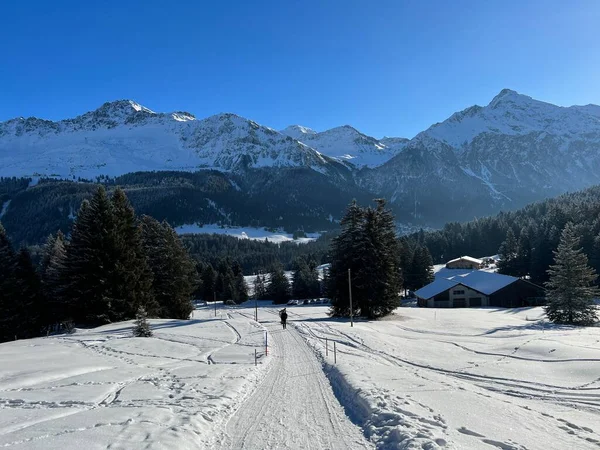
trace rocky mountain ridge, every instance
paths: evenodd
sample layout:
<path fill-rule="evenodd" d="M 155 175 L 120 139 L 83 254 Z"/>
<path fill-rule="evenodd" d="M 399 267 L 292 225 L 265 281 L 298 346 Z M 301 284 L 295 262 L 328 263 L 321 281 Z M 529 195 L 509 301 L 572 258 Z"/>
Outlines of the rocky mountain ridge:
<path fill-rule="evenodd" d="M 471 106 L 430 127 L 411 139 L 388 137 L 379 139 L 366 135 L 347 125 L 320 132 L 298 125 L 288 127 L 280 132 L 234 114 L 222 113 L 200 120 L 188 112 L 157 113 L 129 99 L 106 103 L 97 109 L 72 119 L 55 122 L 34 118 L 19 118 L 0 123 L 0 176 L 45 177 L 68 179 L 95 179 L 100 176 L 114 177 L 135 172 L 216 170 L 244 181 L 241 185 L 253 196 L 269 194 L 285 183 L 286 189 L 279 201 L 293 202 L 317 184 L 323 192 L 310 198 L 310 209 L 328 217 L 340 217 L 337 205 L 351 200 L 351 196 L 370 198 L 381 195 L 390 201 L 401 222 L 436 226 L 451 220 L 464 220 L 522 206 L 526 203 L 600 183 L 600 105 L 562 107 L 539 101 L 505 88 L 486 106 Z M 334 210 L 323 207 L 325 193 L 337 196 Z"/>

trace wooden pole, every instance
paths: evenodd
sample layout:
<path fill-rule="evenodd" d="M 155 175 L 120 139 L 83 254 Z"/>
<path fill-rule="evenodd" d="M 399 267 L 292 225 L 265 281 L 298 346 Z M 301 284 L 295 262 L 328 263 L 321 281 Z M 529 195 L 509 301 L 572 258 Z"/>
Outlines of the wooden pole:
<path fill-rule="evenodd" d="M 328 340 L 329 339 L 325 338 L 326 344 L 326 356 L 328 356 Z"/>
<path fill-rule="evenodd" d="M 214 311 L 215 317 L 217 316 L 217 312 L 216 295 L 216 291 L 213 292 L 214 306 Z"/>
<path fill-rule="evenodd" d="M 265 333 L 265 356 L 268 355 L 268 334 L 266 330 Z"/>
<path fill-rule="evenodd" d="M 257 366 L 257 351 L 255 348 L 255 354 L 254 352 L 255 360 L 255 366 Z"/>
<path fill-rule="evenodd" d="M 338 363 L 337 362 L 336 344 L 336 341 L 334 341 L 334 364 Z"/>

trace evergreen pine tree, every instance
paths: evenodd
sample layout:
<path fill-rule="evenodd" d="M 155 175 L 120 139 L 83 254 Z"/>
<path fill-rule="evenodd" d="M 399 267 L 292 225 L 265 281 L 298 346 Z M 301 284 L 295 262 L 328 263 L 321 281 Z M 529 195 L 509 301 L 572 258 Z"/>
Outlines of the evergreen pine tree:
<path fill-rule="evenodd" d="M 296 259 L 294 266 L 294 273 L 292 279 L 292 296 L 297 299 L 310 299 L 318 297 L 320 293 L 320 289 L 316 265 L 313 261 L 308 261 L 302 257 Z"/>
<path fill-rule="evenodd" d="M 263 275 L 262 277 L 260 273 L 256 275 L 254 282 L 254 298 L 257 299 L 264 299 L 266 296 L 266 289 L 264 276 Z"/>
<path fill-rule="evenodd" d="M 346 316 L 350 314 L 349 302 L 348 269 L 351 269 L 353 305 L 353 315 L 359 314 L 369 318 L 377 318 L 388 314 L 399 305 L 399 295 L 402 287 L 401 254 L 393 215 L 385 207 L 385 201 L 376 199 L 377 208 L 362 209 L 353 201 L 341 222 L 342 232 L 333 242 L 331 248 L 332 261 L 330 267 L 328 292 L 332 299 L 331 316 Z"/>
<path fill-rule="evenodd" d="M 58 231 L 56 236 L 51 235 L 44 246 L 40 266 L 40 273 L 45 304 L 43 308 L 43 321 L 47 327 L 52 328 L 68 315 L 63 300 L 60 295 L 61 278 L 61 274 L 64 269 L 64 264 L 66 257 L 66 241 L 62 232 Z"/>
<path fill-rule="evenodd" d="M 158 311 L 158 305 L 152 294 L 152 273 L 149 267 L 142 243 L 141 230 L 133 209 L 122 189 L 117 188 L 112 197 L 112 202 L 114 218 L 114 247 L 112 251 L 112 261 L 115 267 L 112 273 L 111 286 L 111 295 L 112 301 L 110 313 L 110 321 L 119 321 L 133 318 L 141 305 L 151 315 L 156 315 Z"/>
<path fill-rule="evenodd" d="M 8 238 L 4 229 L 0 223 L 0 342 L 4 342 L 9 340 L 13 340 L 18 333 L 20 324 L 20 313 L 17 301 L 17 293 L 15 280 L 16 258 L 12 245 Z"/>
<path fill-rule="evenodd" d="M 327 291 L 331 300 L 330 315 L 335 316 L 350 316 L 350 311 L 348 280 L 348 269 L 351 269 L 352 274 L 357 274 L 362 265 L 361 261 L 364 255 L 364 235 L 363 231 L 365 211 L 354 200 L 349 206 L 340 223 L 342 229 L 339 235 L 332 240 L 330 251 L 331 263 L 329 270 Z M 358 303 L 353 301 L 353 315 L 357 314 L 359 310 Z M 358 290 L 354 290 L 353 295 L 355 299 L 360 297 Z"/>
<path fill-rule="evenodd" d="M 353 277 L 358 293 L 357 302 L 359 306 L 361 315 L 370 318 L 376 318 L 384 316 L 390 313 L 399 306 L 399 296 L 402 285 L 402 281 L 400 265 L 400 248 L 396 233 L 396 229 L 393 216 L 390 211 L 386 209 L 384 200 L 378 198 L 376 209 L 368 208 L 365 214 L 364 231 L 364 244 L 363 265 Z"/>
<path fill-rule="evenodd" d="M 514 276 L 524 278 L 530 275 L 532 256 L 532 249 L 531 236 L 529 230 L 524 227 L 521 231 L 517 243 L 517 248 L 515 260 Z"/>
<path fill-rule="evenodd" d="M 159 309 L 158 316 L 165 318 L 188 319 L 193 310 L 192 297 L 197 284 L 195 263 L 189 255 L 174 230 L 165 222 L 161 223 L 148 216 L 143 216 L 141 220 L 142 228 L 142 237 L 144 248 L 153 277 L 152 285 L 154 296 L 158 303 Z"/>
<path fill-rule="evenodd" d="M 408 238 L 401 238 L 399 241 L 399 261 L 402 277 L 403 285 L 405 293 L 407 289 L 412 289 L 413 281 L 412 272 L 413 254 L 414 250 Z"/>
<path fill-rule="evenodd" d="M 17 255 L 14 273 L 15 291 L 16 295 L 14 299 L 16 306 L 18 329 L 17 336 L 20 338 L 27 338 L 39 336 L 45 323 L 44 310 L 44 305 L 41 282 L 40 278 L 33 265 L 29 251 L 25 248 L 22 248 Z"/>
<path fill-rule="evenodd" d="M 244 302 L 248 300 L 248 289 L 242 272 L 239 272 L 235 278 L 235 296 L 234 300 L 239 304 Z"/>
<path fill-rule="evenodd" d="M 150 328 L 150 326 L 147 320 L 148 315 L 144 307 L 141 305 L 137 309 L 135 325 L 133 331 L 134 337 L 151 337 L 153 334 Z"/>
<path fill-rule="evenodd" d="M 498 272 L 502 274 L 514 276 L 518 271 L 517 252 L 518 254 L 518 243 L 512 228 L 509 228 L 507 232 L 505 241 L 501 245 L 498 252 L 500 259 L 498 263 Z"/>
<path fill-rule="evenodd" d="M 434 280 L 433 263 L 431 256 L 427 247 L 419 245 L 415 249 L 413 256 L 413 263 L 411 267 L 412 275 L 411 279 L 412 283 L 411 289 L 416 290 L 430 283 Z"/>
<path fill-rule="evenodd" d="M 288 301 L 290 294 L 290 285 L 281 265 L 282 264 L 276 263 L 270 273 L 270 281 L 267 289 L 268 291 L 268 297 L 277 304 L 282 304 Z"/>
<path fill-rule="evenodd" d="M 550 277 L 549 281 L 545 283 L 548 303 L 546 307 L 546 313 L 549 319 L 556 323 L 580 325 L 591 325 L 597 320 L 597 309 L 593 299 L 599 295 L 597 288 L 593 284 L 597 277 L 595 271 L 589 267 L 587 257 L 579 247 L 579 240 L 571 223 L 567 223 L 562 233 L 558 248 L 554 253 L 555 257 L 555 264 L 550 266 L 548 273 Z"/>
<path fill-rule="evenodd" d="M 196 271 L 196 275 L 197 283 L 196 288 L 193 295 L 194 299 L 204 299 L 204 291 L 203 274 L 205 267 L 203 263 L 199 261 L 195 261 Z"/>
<path fill-rule="evenodd" d="M 212 265 L 208 264 L 205 268 L 202 273 L 202 283 L 204 287 L 204 297 L 205 301 L 213 301 L 215 292 L 216 284 L 216 274 L 214 269 Z"/>
<path fill-rule="evenodd" d="M 67 248 L 67 255 L 64 262 L 64 269 L 61 273 L 61 296 L 75 322 L 88 325 L 100 325 L 110 322 L 110 312 L 113 300 L 112 296 L 111 285 L 115 268 L 113 257 L 113 250 L 115 246 L 115 223 L 112 203 L 106 194 L 105 189 L 101 185 L 89 202 L 84 200 L 73 225 L 70 244 Z"/>

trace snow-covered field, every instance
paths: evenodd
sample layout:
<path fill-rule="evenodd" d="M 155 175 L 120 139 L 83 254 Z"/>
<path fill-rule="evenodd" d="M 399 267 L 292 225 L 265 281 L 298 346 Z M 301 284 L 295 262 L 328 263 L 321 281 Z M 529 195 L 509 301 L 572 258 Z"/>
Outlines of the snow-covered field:
<path fill-rule="evenodd" d="M 437 309 L 401 308 L 388 320 L 377 322 L 357 322 L 352 329 L 348 323 L 326 320 L 313 320 L 320 312 L 307 308 L 292 312 L 291 319 L 298 320 L 297 328 L 321 354 L 325 353 L 323 338 L 328 338 L 330 348 L 325 367 L 338 395 L 374 442 L 385 448 L 436 448 L 477 449 L 498 447 L 505 450 L 520 449 L 599 449 L 600 442 L 600 328 L 577 328 L 553 326 L 544 321 L 542 308 L 508 309 Z M 332 340 L 337 342 L 337 365 L 332 365 L 331 350 Z"/>
<path fill-rule="evenodd" d="M 314 241 L 320 237 L 321 233 L 307 233 L 307 237 L 294 239 L 292 234 L 286 233 L 282 231 L 274 232 L 268 230 L 264 228 L 242 227 L 229 227 L 221 228 L 219 225 L 211 224 L 200 226 L 193 224 L 179 226 L 175 229 L 177 233 L 181 235 L 186 234 L 215 234 L 226 235 L 242 239 L 247 239 L 264 241 L 265 239 L 270 242 L 275 243 L 289 242 L 292 241 L 299 244 Z"/>
<path fill-rule="evenodd" d="M 277 307 L 259 302 L 259 324 L 253 321 L 254 301 L 242 308 L 218 309 L 216 319 L 211 306 L 196 311 L 191 321 L 152 320 L 155 338 L 130 338 L 131 323 L 121 323 L 69 335 L 0 344 L 0 448 L 178 448 L 271 448 L 502 449 L 600 449 L 600 328 L 553 327 L 543 319 L 543 309 L 438 309 L 400 308 L 387 321 L 350 323 L 327 318 L 325 305 L 288 307 L 290 324 L 284 332 L 278 322 Z M 263 354 L 265 328 L 268 332 L 269 355 Z M 259 365 L 254 367 L 254 349 L 259 350 Z M 337 351 L 337 364 L 333 358 L 333 342 Z"/>
<path fill-rule="evenodd" d="M 230 319 L 220 311 L 215 319 L 211 308 L 196 311 L 191 321 L 153 320 L 152 325 L 155 334 L 154 338 L 131 338 L 131 322 L 119 323 L 90 330 L 80 330 L 71 335 L 34 339 L 0 344 L 0 448 L 56 449 L 157 448 L 180 449 L 211 448 L 215 433 L 262 376 L 264 353 L 264 327 L 240 317 Z M 254 367 L 254 349 L 259 350 L 260 364 Z"/>

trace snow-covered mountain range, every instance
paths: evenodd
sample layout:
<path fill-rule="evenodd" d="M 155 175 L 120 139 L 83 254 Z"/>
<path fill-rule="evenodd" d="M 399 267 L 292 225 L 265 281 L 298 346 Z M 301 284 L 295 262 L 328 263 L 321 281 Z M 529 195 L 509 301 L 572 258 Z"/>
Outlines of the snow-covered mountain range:
<path fill-rule="evenodd" d="M 408 140 L 397 138 L 388 139 L 385 143 L 372 137 L 365 135 L 349 125 L 338 127 L 318 133 L 311 129 L 297 125 L 293 125 L 286 128 L 280 132 L 315 149 L 321 153 L 337 160 L 349 162 L 357 168 L 369 167 L 373 168 L 381 165 L 397 154 Z"/>
<path fill-rule="evenodd" d="M 286 201 L 291 201 L 317 177 L 321 186 L 328 180 L 336 185 L 337 192 L 356 193 L 360 188 L 366 197 L 383 196 L 390 200 L 404 222 L 440 224 L 448 220 L 467 220 L 476 216 L 519 207 L 528 202 L 600 183 L 600 105 L 562 107 L 542 102 L 504 88 L 487 106 L 471 106 L 409 139 L 395 137 L 373 138 L 347 125 L 320 132 L 296 124 L 279 131 L 233 114 L 220 114 L 199 120 L 189 112 L 157 113 L 128 99 L 106 103 L 96 110 L 71 119 L 55 122 L 34 118 L 19 118 L 0 123 L 0 176 L 79 178 L 93 179 L 101 175 L 116 176 L 138 171 L 194 171 L 207 168 L 248 177 L 249 172 L 261 170 L 260 179 L 253 180 L 253 194 L 258 196 L 260 189 L 273 191 L 275 180 L 296 183 Z M 308 171 L 301 178 L 290 178 L 284 169 Z M 326 216 L 335 212 L 322 210 Z"/>
<path fill-rule="evenodd" d="M 305 145 L 274 130 L 233 114 L 221 114 L 198 120 L 188 112 L 158 113 L 129 100 L 106 103 L 96 110 L 71 119 L 55 122 L 31 118 L 16 118 L 0 124 L 0 176 L 48 176 L 94 178 L 99 175 L 115 176 L 136 171 L 165 170 L 192 171 L 205 168 L 233 171 L 248 168 L 273 167 L 307 167 L 324 173 L 333 161 Z"/>
<path fill-rule="evenodd" d="M 562 107 L 542 102 L 505 88 L 485 107 L 473 106 L 453 115 L 444 122 L 433 125 L 405 144 L 400 153 L 378 168 L 362 175 L 361 184 L 398 202 L 415 203 L 416 216 L 431 217 L 435 210 L 445 204 L 455 208 L 455 219 L 465 218 L 492 213 L 502 208 L 511 209 L 535 200 L 600 183 L 600 107 L 595 105 Z"/>

